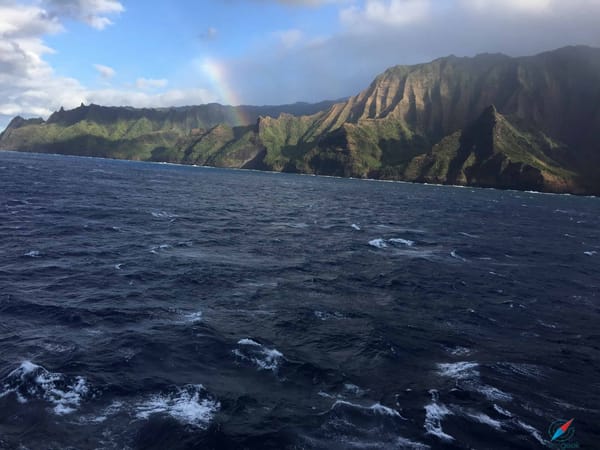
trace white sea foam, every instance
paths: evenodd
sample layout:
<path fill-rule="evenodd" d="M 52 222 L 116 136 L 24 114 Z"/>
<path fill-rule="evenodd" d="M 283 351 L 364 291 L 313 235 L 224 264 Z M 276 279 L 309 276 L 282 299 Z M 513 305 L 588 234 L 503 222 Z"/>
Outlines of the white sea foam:
<path fill-rule="evenodd" d="M 502 423 L 494 419 L 483 413 L 467 413 L 468 417 L 475 421 L 489 426 L 497 430 L 502 430 Z"/>
<path fill-rule="evenodd" d="M 220 408 L 220 403 L 208 396 L 202 385 L 187 385 L 182 388 L 177 388 L 174 392 L 157 394 L 135 405 L 135 414 L 138 419 L 146 419 L 155 414 L 162 414 L 170 416 L 184 424 L 200 428 L 206 428 L 216 413 Z"/>
<path fill-rule="evenodd" d="M 173 219 L 179 217 L 178 215 L 164 211 L 154 211 L 151 213 L 153 217 L 161 219 Z"/>
<path fill-rule="evenodd" d="M 344 390 L 349 393 L 356 396 L 361 396 L 365 394 L 365 391 L 358 386 L 350 383 L 346 383 L 345 385 L 344 383 Z"/>
<path fill-rule="evenodd" d="M 512 418 L 513 416 L 513 414 L 509 411 L 503 408 L 496 404 L 493 405 L 493 406 L 496 411 L 502 415 L 506 417 Z"/>
<path fill-rule="evenodd" d="M 240 345 L 248 345 L 261 347 L 261 344 L 251 339 L 245 338 L 238 341 L 239 346 Z"/>
<path fill-rule="evenodd" d="M 516 423 L 524 430 L 531 434 L 536 440 L 542 444 L 542 445 L 547 446 L 548 442 L 544 439 L 539 431 L 533 427 L 525 423 L 520 420 L 516 420 Z"/>
<path fill-rule="evenodd" d="M 242 345 L 244 348 L 234 349 L 232 352 L 241 359 L 250 361 L 256 365 L 261 370 L 269 370 L 276 372 L 278 369 L 281 362 L 284 358 L 283 354 L 276 349 L 270 349 L 251 339 L 246 338 L 238 341 L 238 345 Z"/>
<path fill-rule="evenodd" d="M 461 256 L 457 254 L 456 250 L 452 250 L 450 253 L 450 255 L 454 258 L 464 262 L 468 261 L 467 260 Z"/>
<path fill-rule="evenodd" d="M 467 237 L 472 238 L 479 238 L 479 236 L 464 232 L 460 232 L 459 234 L 460 234 Z"/>
<path fill-rule="evenodd" d="M 41 366 L 25 360 L 19 367 L 8 374 L 3 381 L 3 385 L 0 397 L 4 397 L 14 393 L 19 403 L 26 403 L 31 399 L 43 399 L 54 405 L 52 409 L 55 414 L 60 415 L 70 414 L 78 408 L 83 397 L 87 395 L 89 390 L 85 378 L 77 377 L 69 382 L 62 374 L 49 372 Z"/>
<path fill-rule="evenodd" d="M 454 437 L 444 432 L 442 426 L 442 420 L 447 416 L 453 414 L 445 405 L 438 403 L 438 392 L 432 389 L 430 392 L 432 396 L 432 403 L 425 406 L 425 411 L 426 413 L 424 425 L 427 434 L 433 435 L 446 442 L 454 441 Z"/>
<path fill-rule="evenodd" d="M 336 409 L 337 407 L 344 406 L 350 407 L 363 410 L 367 410 L 379 415 L 385 415 L 394 417 L 403 418 L 399 412 L 389 407 L 385 406 L 378 402 L 368 406 L 361 405 L 344 400 L 336 400 L 330 409 Z"/>
<path fill-rule="evenodd" d="M 359 231 L 362 229 L 356 224 L 352 224 L 351 226 L 354 230 Z"/>
<path fill-rule="evenodd" d="M 123 263 L 117 263 L 119 264 L 115 264 L 114 267 L 117 270 L 121 270 L 121 268 L 123 265 Z"/>
<path fill-rule="evenodd" d="M 193 312 L 184 314 L 183 317 L 185 322 L 192 323 L 196 323 L 202 321 L 202 311 L 196 311 L 198 312 Z"/>
<path fill-rule="evenodd" d="M 470 379 L 475 377 L 479 377 L 478 364 L 473 362 L 458 362 L 456 363 L 446 363 L 438 364 L 438 369 L 440 374 L 444 376 L 452 378 L 458 380 Z"/>
<path fill-rule="evenodd" d="M 472 362 L 458 362 L 454 363 L 448 363 L 438 364 L 438 371 L 440 375 L 453 379 L 464 388 L 468 390 L 477 392 L 481 394 L 489 400 L 505 401 L 509 401 L 513 398 L 510 394 L 506 393 L 495 387 L 487 385 L 481 383 L 480 379 L 479 364 Z"/>
<path fill-rule="evenodd" d="M 172 248 L 172 246 L 168 244 L 159 244 L 161 245 L 152 246 L 150 252 L 156 254 L 160 251 L 166 250 L 167 249 Z"/>
<path fill-rule="evenodd" d="M 377 248 L 386 248 L 387 246 L 386 242 L 385 240 L 380 238 L 381 239 L 376 239 L 369 241 L 369 245 L 370 245 Z"/>
<path fill-rule="evenodd" d="M 584 254 L 588 256 L 594 256 L 599 252 L 595 251 L 585 251 Z"/>
<path fill-rule="evenodd" d="M 35 250 L 33 250 L 28 252 L 23 256 L 31 257 L 35 258 L 40 257 L 40 252 Z"/>

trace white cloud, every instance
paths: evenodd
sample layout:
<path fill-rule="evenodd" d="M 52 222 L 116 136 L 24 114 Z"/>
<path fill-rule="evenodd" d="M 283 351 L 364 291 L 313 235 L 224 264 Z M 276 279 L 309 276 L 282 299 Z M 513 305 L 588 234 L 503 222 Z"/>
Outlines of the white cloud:
<path fill-rule="evenodd" d="M 13 116 L 20 115 L 27 117 L 46 117 L 62 106 L 68 109 L 84 103 L 96 103 L 106 105 L 125 105 L 143 107 L 162 107 L 204 103 L 218 100 L 215 95 L 205 89 L 180 89 L 162 90 L 169 83 L 163 79 L 139 78 L 131 88 L 90 90 L 74 78 L 58 76 L 44 57 L 54 51 L 44 44 L 43 37 L 64 31 L 61 19 L 67 17 L 82 21 L 93 27 L 101 29 L 110 23 L 108 16 L 123 12 L 122 3 L 111 0 L 38 0 L 35 5 L 18 4 L 10 0 L 0 0 L 0 130 Z M 114 68 L 101 64 L 94 64 L 101 77 L 108 80 L 116 74 Z"/>
<path fill-rule="evenodd" d="M 372 24 L 382 25 L 404 25 L 416 22 L 425 19 L 431 14 L 432 4 L 431 0 L 366 0 L 363 7 L 353 6 L 342 10 L 340 14 L 341 20 L 346 26 L 357 27 L 361 27 Z"/>
<path fill-rule="evenodd" d="M 488 12 L 491 10 L 498 10 L 537 13 L 546 12 L 551 10 L 553 6 L 556 6 L 556 2 L 552 0 L 461 0 L 461 4 L 467 8 L 469 8 L 483 12 Z"/>
<path fill-rule="evenodd" d="M 272 34 L 265 38 L 265 44 L 243 58 L 228 63 L 227 71 L 230 75 L 230 84 L 245 103 L 280 103 L 300 100 L 315 101 L 353 95 L 366 88 L 376 75 L 392 65 L 421 63 L 446 55 L 472 56 L 485 52 L 502 52 L 514 56 L 529 55 L 573 44 L 600 46 L 600 29 L 597 22 L 600 17 L 600 0 L 572 0 L 568 2 L 552 0 L 366 0 L 351 7 L 341 6 L 339 12 L 339 23 L 334 33 L 319 39 L 306 35 L 292 47 L 286 48 L 280 45 L 274 53 Z"/>
<path fill-rule="evenodd" d="M 95 103 L 103 105 L 118 106 L 153 107 L 158 107 L 181 106 L 202 104 L 217 101 L 217 97 L 209 91 L 204 89 L 174 89 L 162 92 L 154 93 L 114 89 L 108 89 L 89 91 L 85 93 L 86 103 Z"/>
<path fill-rule="evenodd" d="M 94 67 L 98 72 L 103 79 L 109 79 L 115 76 L 116 72 L 113 68 L 100 64 L 94 64 Z"/>
<path fill-rule="evenodd" d="M 158 79 L 138 78 L 135 85 L 138 89 L 145 90 L 155 89 L 159 88 L 163 88 L 167 86 L 169 80 L 163 79 Z"/>
<path fill-rule="evenodd" d="M 113 23 L 109 16 L 118 15 L 124 11 L 123 5 L 118 0 L 42 0 L 45 5 L 51 13 L 63 17 L 69 17 L 84 22 L 93 27 L 100 30 Z"/>

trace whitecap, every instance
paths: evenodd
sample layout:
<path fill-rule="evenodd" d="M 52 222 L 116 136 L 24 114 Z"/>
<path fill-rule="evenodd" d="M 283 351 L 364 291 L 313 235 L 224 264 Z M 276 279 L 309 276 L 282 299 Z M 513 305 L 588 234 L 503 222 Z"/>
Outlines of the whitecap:
<path fill-rule="evenodd" d="M 216 413 L 220 408 L 220 403 L 209 396 L 201 384 L 193 385 L 189 384 L 181 388 L 177 388 L 174 392 L 157 394 L 135 405 L 136 417 L 140 419 L 148 419 L 151 415 L 158 414 L 169 415 L 181 423 L 203 429 L 208 425 Z"/>
<path fill-rule="evenodd" d="M 460 234 L 467 237 L 472 238 L 479 238 L 479 236 L 464 232 L 459 232 L 459 234 Z"/>
<path fill-rule="evenodd" d="M 381 239 L 376 239 L 369 241 L 369 245 L 370 245 L 377 248 L 386 248 L 387 246 L 385 240 L 380 238 Z"/>
<path fill-rule="evenodd" d="M 349 393 L 356 396 L 361 396 L 365 394 L 365 391 L 358 386 L 350 383 L 345 383 L 344 386 L 344 390 Z"/>
<path fill-rule="evenodd" d="M 454 380 L 463 387 L 468 390 L 480 393 L 489 400 L 500 401 L 508 401 L 512 400 L 512 395 L 505 392 L 495 387 L 487 385 L 481 383 L 480 379 L 479 364 L 472 362 L 458 362 L 454 363 L 448 363 L 438 364 L 438 371 L 440 375 L 450 378 Z"/>
<path fill-rule="evenodd" d="M 246 338 L 238 341 L 238 345 L 245 346 L 242 348 L 231 350 L 235 355 L 241 359 L 249 361 L 255 364 L 259 370 L 269 370 L 276 372 L 278 369 L 281 362 L 284 358 L 283 354 L 276 349 L 272 348 L 268 348 L 257 342 L 251 339 Z"/>
<path fill-rule="evenodd" d="M 468 261 L 467 260 L 461 256 L 457 254 L 456 250 L 452 250 L 450 253 L 450 255 L 454 258 L 464 262 Z"/>
<path fill-rule="evenodd" d="M 117 263 L 119 264 L 115 264 L 114 267 L 117 270 L 121 270 L 121 268 L 123 265 L 123 263 Z"/>
<path fill-rule="evenodd" d="M 403 418 L 399 412 L 389 407 L 385 406 L 378 402 L 368 406 L 361 405 L 344 400 L 336 400 L 330 409 L 336 409 L 337 407 L 344 406 L 350 407 L 363 410 L 367 410 L 379 415 L 385 415 L 394 417 Z"/>
<path fill-rule="evenodd" d="M 529 433 L 539 442 L 543 445 L 545 446 L 549 443 L 544 439 L 539 431 L 533 427 L 520 420 L 516 420 L 516 422 L 521 428 Z"/>
<path fill-rule="evenodd" d="M 40 252 L 35 250 L 33 250 L 24 254 L 24 256 L 31 257 L 35 258 L 40 257 Z"/>
<path fill-rule="evenodd" d="M 256 346 L 260 347 L 262 345 L 257 342 L 251 339 L 245 338 L 238 341 L 239 346 L 240 345 L 247 345 Z"/>
<path fill-rule="evenodd" d="M 190 323 L 196 323 L 202 321 L 202 311 L 196 311 L 198 312 L 194 312 L 188 313 L 183 315 L 184 321 Z"/>
<path fill-rule="evenodd" d="M 152 246 L 150 252 L 156 254 L 160 251 L 166 250 L 167 249 L 172 248 L 172 246 L 168 244 L 162 244 L 158 245 Z"/>
<path fill-rule="evenodd" d="M 513 414 L 509 411 L 503 408 L 496 404 L 493 405 L 493 406 L 496 411 L 500 414 L 506 417 L 511 418 L 513 417 Z"/>
<path fill-rule="evenodd" d="M 479 376 L 478 363 L 470 362 L 457 362 L 455 363 L 446 363 L 438 364 L 438 369 L 441 375 L 452 378 L 458 380 L 468 379 Z"/>
<path fill-rule="evenodd" d="M 497 430 L 502 430 L 502 424 L 500 421 L 493 419 L 487 415 L 483 413 L 465 413 L 468 417 L 475 421 L 489 426 Z"/>
<path fill-rule="evenodd" d="M 19 403 L 26 403 L 31 399 L 43 399 L 54 405 L 53 412 L 58 415 L 69 414 L 77 410 L 83 397 L 87 395 L 89 391 L 85 378 L 77 376 L 70 383 L 63 374 L 50 372 L 43 367 L 28 361 L 23 361 L 19 367 L 8 374 L 3 381 L 3 389 L 0 393 L 0 398 L 14 393 Z"/>
<path fill-rule="evenodd" d="M 153 217 L 161 219 L 173 219 L 178 217 L 180 216 L 164 211 L 153 211 L 151 213 Z"/>
<path fill-rule="evenodd" d="M 594 256 L 599 252 L 595 251 L 585 251 L 584 254 L 588 256 Z"/>
<path fill-rule="evenodd" d="M 427 434 L 433 435 L 444 441 L 449 442 L 454 441 L 454 437 L 444 432 L 442 426 L 442 420 L 447 416 L 453 414 L 445 405 L 438 403 L 438 392 L 432 389 L 430 392 L 432 396 L 432 403 L 425 406 L 425 411 L 426 413 L 424 425 Z"/>
<path fill-rule="evenodd" d="M 351 226 L 354 230 L 359 231 L 361 231 L 361 228 L 356 224 L 352 224 Z"/>

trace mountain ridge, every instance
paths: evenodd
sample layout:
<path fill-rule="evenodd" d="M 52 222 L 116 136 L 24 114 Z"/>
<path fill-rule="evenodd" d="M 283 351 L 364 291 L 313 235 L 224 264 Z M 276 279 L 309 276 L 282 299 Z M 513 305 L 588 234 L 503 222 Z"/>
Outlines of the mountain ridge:
<path fill-rule="evenodd" d="M 0 149 L 43 151 L 194 164 L 345 176 L 440 182 L 507 188 L 515 187 L 557 192 L 600 193 L 600 177 L 596 168 L 600 162 L 600 146 L 596 131 L 600 126 L 600 49 L 575 45 L 526 57 L 513 58 L 502 54 L 481 54 L 475 57 L 446 57 L 422 64 L 390 67 L 374 79 L 366 89 L 344 101 L 326 102 L 305 108 L 308 114 L 279 107 L 248 107 L 235 111 L 222 106 L 206 105 L 190 109 L 134 110 L 138 116 L 124 125 L 125 117 L 132 114 L 130 109 L 92 106 L 54 113 L 47 121 L 14 119 L 0 136 Z M 482 148 L 497 156 L 483 165 L 468 166 L 467 173 L 455 158 L 467 150 L 461 146 L 470 134 L 477 135 L 477 130 L 496 133 L 499 137 L 472 154 L 476 161 L 484 161 Z M 440 168 L 450 156 L 463 171 L 464 179 L 453 173 L 439 174 L 427 169 L 427 161 Z M 201 107 L 209 111 L 202 121 L 189 112 Z M 226 114 L 247 113 L 247 121 Z M 493 127 L 485 121 L 486 113 L 495 120 Z"/>

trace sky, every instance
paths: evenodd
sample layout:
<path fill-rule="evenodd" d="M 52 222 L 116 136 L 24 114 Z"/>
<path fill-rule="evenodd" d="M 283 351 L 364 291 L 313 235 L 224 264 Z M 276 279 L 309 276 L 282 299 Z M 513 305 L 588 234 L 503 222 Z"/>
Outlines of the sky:
<path fill-rule="evenodd" d="M 471 56 L 486 52 L 500 52 L 515 56 L 528 55 L 569 45 L 600 46 L 600 0 L 174 0 L 164 1 L 134 0 L 0 0 L 0 128 L 4 127 L 13 116 L 45 117 L 61 107 L 70 108 L 89 103 L 118 106 L 154 107 L 177 106 L 215 102 L 226 104 L 279 104 L 341 98 L 356 94 L 367 86 L 378 73 L 393 65 L 421 63 L 446 55 Z"/>

